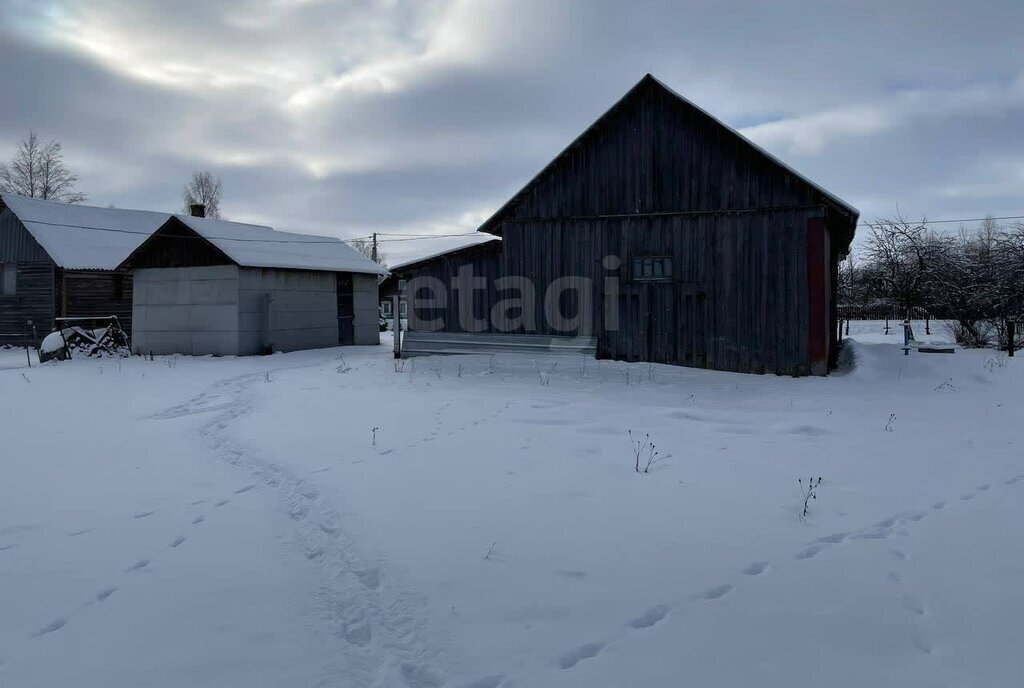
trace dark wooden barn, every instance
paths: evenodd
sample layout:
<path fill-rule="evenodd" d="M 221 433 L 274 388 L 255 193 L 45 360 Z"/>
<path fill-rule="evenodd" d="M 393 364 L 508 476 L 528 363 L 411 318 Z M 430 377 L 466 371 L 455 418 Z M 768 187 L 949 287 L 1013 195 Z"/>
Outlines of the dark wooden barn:
<path fill-rule="evenodd" d="M 825 374 L 835 362 L 838 346 L 836 319 L 837 269 L 853 238 L 859 211 L 793 170 L 648 74 L 484 223 L 478 230 L 503 238 L 498 249 L 439 257 L 394 272 L 408 280 L 426 273 L 449 281 L 464 264 L 488 279 L 488 287 L 473 292 L 472 311 L 487 320 L 465 327 L 466 289 L 449 294 L 442 305 L 410 319 L 410 330 L 417 330 L 417 322 L 443 316 L 445 331 L 476 331 L 555 335 L 596 335 L 598 357 L 667 363 L 730 371 L 792 375 Z M 490 277 L 523 277 L 533 285 L 526 309 L 543 315 L 551 285 L 573 283 L 578 289 L 556 299 L 566 313 L 582 308 L 589 317 L 553 322 L 539 315 L 525 326 L 518 314 L 494 307 L 513 290 L 497 288 Z"/>
<path fill-rule="evenodd" d="M 65 204 L 2 193 L 0 197 L 0 344 L 37 344 L 54 326 L 56 317 L 118 317 L 130 336 L 132 321 L 132 273 L 117 266 L 168 218 L 166 213 L 105 208 Z"/>
<path fill-rule="evenodd" d="M 403 294 L 408 276 L 430 277 L 439 280 L 450 290 L 452 278 L 457 275 L 459 266 L 471 265 L 476 274 L 486 276 L 493 280 L 499 276 L 501 249 L 501 241 L 495 238 L 489 240 L 452 249 L 397 264 L 389 268 L 390 274 L 379 284 L 380 311 L 388 319 L 392 318 L 393 300 L 395 296 L 401 296 L 401 317 L 405 318 L 408 304 Z M 493 301 L 493 297 L 474 301 L 476 308 L 483 308 Z M 482 311 L 478 315 L 483 316 Z"/>

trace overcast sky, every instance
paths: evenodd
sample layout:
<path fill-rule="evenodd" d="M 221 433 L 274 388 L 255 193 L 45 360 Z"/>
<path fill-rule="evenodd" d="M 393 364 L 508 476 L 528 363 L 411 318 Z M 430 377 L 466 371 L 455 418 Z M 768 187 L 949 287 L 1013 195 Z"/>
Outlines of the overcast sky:
<path fill-rule="evenodd" d="M 860 209 L 865 220 L 900 210 L 934 218 L 1024 214 L 1024 1 L 956 2 L 637 2 L 534 0 L 485 1 L 177 0 L 0 0 L 0 157 L 7 159 L 27 129 L 60 141 L 92 205 L 178 210 L 183 186 L 192 169 L 209 168 L 224 179 L 223 214 L 230 219 L 270 223 L 281 229 L 354 237 L 372 232 L 453 233 L 472 231 L 647 71 Z M 384 244 L 392 262 L 443 248 L 453 239 Z"/>

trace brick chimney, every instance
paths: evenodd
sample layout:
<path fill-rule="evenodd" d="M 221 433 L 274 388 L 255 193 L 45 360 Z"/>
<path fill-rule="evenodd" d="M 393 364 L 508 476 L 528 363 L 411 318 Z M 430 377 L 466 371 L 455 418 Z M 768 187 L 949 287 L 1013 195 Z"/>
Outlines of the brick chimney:
<path fill-rule="evenodd" d="M 206 216 L 206 206 L 203 204 L 190 204 L 190 215 L 194 217 L 198 217 L 202 218 Z"/>

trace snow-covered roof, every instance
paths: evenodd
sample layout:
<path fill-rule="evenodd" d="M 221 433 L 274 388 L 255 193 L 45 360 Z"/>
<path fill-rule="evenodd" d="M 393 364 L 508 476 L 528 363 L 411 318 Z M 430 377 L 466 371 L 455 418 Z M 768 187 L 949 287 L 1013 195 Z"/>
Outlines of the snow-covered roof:
<path fill-rule="evenodd" d="M 160 212 L 68 204 L 29 198 L 9 193 L 1 193 L 3 204 L 9 208 L 58 266 L 68 269 L 113 270 L 123 263 L 142 243 L 172 217 L 176 217 L 191 229 L 214 245 L 241 266 L 338 271 L 385 275 L 386 270 L 337 238 L 281 232 L 270 227 Z"/>
<path fill-rule="evenodd" d="M 337 238 L 284 232 L 266 226 L 195 217 L 190 215 L 175 215 L 177 219 L 212 244 L 240 266 L 334 271 L 386 275 L 387 270 Z"/>
<path fill-rule="evenodd" d="M 455 252 L 496 241 L 501 241 L 501 237 L 490 236 L 482 240 L 477 240 L 457 246 L 438 251 L 413 259 L 408 260 L 389 266 L 389 270 L 393 272 L 397 270 Z"/>
<path fill-rule="evenodd" d="M 55 202 L 25 197 L 10 193 L 1 193 L 0 197 L 5 205 L 9 208 L 58 266 L 67 269 L 114 270 L 157 229 L 167 221 L 170 214 L 150 211 L 118 209 Z"/>

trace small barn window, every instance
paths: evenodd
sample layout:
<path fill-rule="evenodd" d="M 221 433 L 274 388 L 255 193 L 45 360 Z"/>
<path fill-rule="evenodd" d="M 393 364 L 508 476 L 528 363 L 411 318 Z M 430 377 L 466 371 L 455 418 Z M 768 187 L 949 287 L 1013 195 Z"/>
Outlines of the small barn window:
<path fill-rule="evenodd" d="M 17 288 L 16 282 L 17 280 L 17 265 L 13 263 L 0 264 L 0 295 L 5 296 L 12 296 L 16 294 Z"/>
<path fill-rule="evenodd" d="M 404 279 L 399 279 L 398 282 L 398 288 L 400 292 L 404 291 L 406 288 L 407 281 Z"/>
<path fill-rule="evenodd" d="M 385 301 L 381 301 L 381 310 L 383 317 L 387 318 L 391 318 L 393 313 L 393 305 L 391 301 L 383 300 Z"/>
<path fill-rule="evenodd" d="M 645 256 L 632 258 L 631 275 L 632 279 L 636 281 L 647 281 L 668 280 L 672 280 L 672 257 L 668 256 Z"/>
<path fill-rule="evenodd" d="M 403 318 L 407 318 L 407 303 L 405 300 L 401 300 L 399 305 L 400 317 Z"/>

